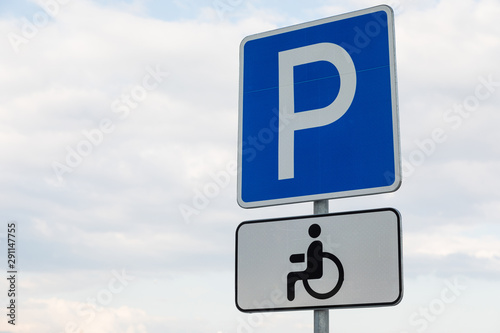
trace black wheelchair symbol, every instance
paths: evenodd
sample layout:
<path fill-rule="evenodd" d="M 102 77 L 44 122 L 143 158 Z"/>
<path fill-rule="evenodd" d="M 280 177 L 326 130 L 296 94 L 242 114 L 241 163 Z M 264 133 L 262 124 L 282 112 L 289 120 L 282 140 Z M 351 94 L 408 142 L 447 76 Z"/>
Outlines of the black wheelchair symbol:
<path fill-rule="evenodd" d="M 341 262 L 336 256 L 328 252 L 323 252 L 323 246 L 321 241 L 315 240 L 309 246 L 307 250 L 307 259 L 304 253 L 296 254 L 292 254 L 290 257 L 290 262 L 295 263 L 299 263 L 306 262 L 307 265 L 305 271 L 291 272 L 287 275 L 287 297 L 289 301 L 293 301 L 295 297 L 295 282 L 302 280 L 305 289 L 312 297 L 319 299 L 327 299 L 335 295 L 340 289 L 344 280 L 344 270 Z M 330 259 L 336 266 L 338 270 L 338 279 L 333 289 L 325 293 L 320 293 L 313 290 L 310 286 L 308 280 L 319 279 L 323 277 L 323 258 Z M 309 227 L 309 235 L 313 238 L 317 238 L 321 232 L 320 225 L 314 224 Z"/>

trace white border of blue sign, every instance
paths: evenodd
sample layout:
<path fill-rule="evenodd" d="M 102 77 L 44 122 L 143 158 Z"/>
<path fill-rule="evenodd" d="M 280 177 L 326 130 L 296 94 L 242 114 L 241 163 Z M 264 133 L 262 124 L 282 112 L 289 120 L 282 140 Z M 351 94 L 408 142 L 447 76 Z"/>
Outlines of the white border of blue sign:
<path fill-rule="evenodd" d="M 401 175 L 401 167 L 399 125 L 396 69 L 395 48 L 394 25 L 394 16 L 392 8 L 386 5 L 382 5 L 374 7 L 318 20 L 248 36 L 241 41 L 240 50 L 239 95 L 238 160 L 237 200 L 239 205 L 244 208 L 251 208 L 294 203 L 319 200 L 367 195 L 394 192 L 400 187 L 402 178 Z M 394 160 L 394 182 L 388 186 L 365 188 L 329 193 L 324 193 L 300 196 L 296 196 L 273 199 L 258 201 L 245 202 L 242 198 L 242 174 L 243 144 L 243 97 L 244 47 L 247 42 L 254 40 L 298 30 L 331 22 L 338 21 L 363 15 L 372 13 L 384 10 L 387 14 L 390 67 L 391 97 L 393 128 Z"/>

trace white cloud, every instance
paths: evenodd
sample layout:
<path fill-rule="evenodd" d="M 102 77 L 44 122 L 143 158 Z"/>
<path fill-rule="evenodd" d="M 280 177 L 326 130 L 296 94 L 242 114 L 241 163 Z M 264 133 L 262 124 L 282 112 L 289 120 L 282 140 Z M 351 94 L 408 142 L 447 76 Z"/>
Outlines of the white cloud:
<path fill-rule="evenodd" d="M 148 2 L 135 1 L 130 7 L 102 6 L 89 1 L 72 1 L 15 52 L 7 38 L 0 39 L 3 51 L 0 55 L 0 143 L 1 217 L 20 221 L 21 260 L 26 276 L 21 285 L 26 295 L 19 332 L 61 332 L 68 321 L 82 321 L 76 310 L 106 285 L 110 269 L 127 268 L 140 279 L 153 276 L 159 281 L 138 304 L 138 289 L 151 281 L 142 280 L 130 288 L 137 294 L 120 296 L 85 328 L 93 332 L 159 332 L 168 327 L 179 333 L 188 322 L 192 332 L 202 331 L 212 319 L 202 315 L 192 321 L 184 313 L 194 301 L 198 309 L 211 309 L 211 315 L 224 325 L 209 325 L 213 332 L 234 330 L 239 322 L 232 301 L 232 279 L 234 231 L 242 220 L 312 213 L 311 203 L 244 211 L 236 206 L 234 173 L 188 225 L 179 211 L 179 204 L 192 204 L 197 192 L 215 181 L 213 175 L 227 169 L 227 163 L 236 159 L 239 43 L 244 36 L 327 15 L 377 4 L 373 2 L 297 4 L 282 12 L 263 2 L 244 1 L 221 21 L 210 2 L 195 10 L 198 19 L 165 21 L 146 17 Z M 443 118 L 457 104 L 464 104 L 469 96 L 474 96 L 481 77 L 500 81 L 498 26 L 500 7 L 495 1 L 401 1 L 397 9 L 396 28 L 403 157 L 409 160 L 413 151 L 422 150 L 424 159 L 404 181 L 401 190 L 391 194 L 331 201 L 331 212 L 393 206 L 402 212 L 405 248 L 405 267 L 412 277 L 426 275 L 437 269 L 448 275 L 463 271 L 480 276 L 498 276 L 499 232 L 494 226 L 500 213 L 498 193 L 498 107 L 500 89 L 496 89 L 472 111 L 450 122 Z M 109 119 L 113 127 L 71 171 L 64 174 L 64 184 L 60 184 L 52 166 L 54 161 L 67 164 L 68 148 L 77 151 L 82 142 L 91 140 L 84 132 L 99 129 L 102 119 Z M 292 333 L 310 329 L 311 322 L 303 323 L 303 317 L 281 314 L 259 326 L 263 333 L 286 323 Z M 167 72 L 157 87 L 140 100 L 124 100 L 143 85 L 149 68 Z M 442 128 L 448 138 L 426 154 L 422 145 L 436 128 Z M 23 20 L 0 19 L 0 34 L 22 33 Z M 394 311 L 407 317 L 430 299 L 418 300 L 411 290 L 407 301 L 413 305 Z M 155 303 L 177 311 L 165 320 L 159 319 L 151 294 L 163 299 Z M 122 111 L 113 113 L 112 102 L 121 101 Z M 393 309 L 380 310 L 389 317 L 394 317 Z M 398 322 L 394 329 L 404 329 L 407 322 Z M 411 282 L 410 286 L 424 290 L 425 286 Z M 184 300 L 181 293 L 191 290 L 190 296 Z M 197 291 L 208 296 L 197 299 Z M 189 287 L 199 282 L 199 290 Z"/>
<path fill-rule="evenodd" d="M 411 255 L 422 255 L 442 257 L 452 254 L 466 254 L 478 258 L 497 259 L 500 255 L 500 243 L 498 238 L 494 235 L 489 235 L 471 238 L 469 234 L 475 230 L 472 228 L 468 228 L 452 226 L 435 227 L 433 231 L 422 232 L 418 233 L 414 232 L 405 237 L 405 244 L 406 254 Z"/>
<path fill-rule="evenodd" d="M 18 319 L 15 332 L 38 332 L 42 333 L 49 332 L 65 332 L 78 330 L 89 331 L 99 333 L 121 332 L 134 333 L 144 333 L 149 331 L 143 323 L 160 321 L 159 319 L 150 317 L 143 311 L 139 309 L 124 306 L 116 308 L 109 307 L 105 308 L 99 307 L 95 309 L 91 307 L 86 303 L 70 301 L 60 298 L 38 299 L 31 298 L 22 304 L 23 319 Z M 24 319 L 29 317 L 29 322 Z"/>

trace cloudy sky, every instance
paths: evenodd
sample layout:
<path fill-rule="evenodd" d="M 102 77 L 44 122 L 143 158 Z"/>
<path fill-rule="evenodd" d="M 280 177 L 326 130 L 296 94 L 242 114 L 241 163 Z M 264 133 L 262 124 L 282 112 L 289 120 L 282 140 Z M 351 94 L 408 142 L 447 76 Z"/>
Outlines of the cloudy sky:
<path fill-rule="evenodd" d="M 378 5 L 372 0 L 331 1 L 195 0 L 178 1 L 140 0 L 6 0 L 0 2 L 0 157 L 0 249 L 0 265 L 6 273 L 6 234 L 9 221 L 18 222 L 18 302 L 16 326 L 6 323 L 7 279 L 1 278 L 0 332 L 23 332 L 229 333 L 312 332 L 312 311 L 249 315 L 239 312 L 234 305 L 234 246 L 236 226 L 244 220 L 312 214 L 312 203 L 242 210 L 237 204 L 235 163 L 237 151 L 239 45 L 244 36 Z M 387 207 L 398 208 L 403 218 L 404 299 L 396 307 L 330 310 L 331 332 L 470 332 L 497 333 L 500 329 L 498 306 L 500 274 L 500 134 L 498 130 L 500 97 L 500 3 L 496 0 L 397 0 L 387 3 L 394 7 L 403 175 L 403 183 L 398 192 L 330 201 L 330 212 Z M 208 185 L 213 191 L 209 199 L 201 195 Z"/>

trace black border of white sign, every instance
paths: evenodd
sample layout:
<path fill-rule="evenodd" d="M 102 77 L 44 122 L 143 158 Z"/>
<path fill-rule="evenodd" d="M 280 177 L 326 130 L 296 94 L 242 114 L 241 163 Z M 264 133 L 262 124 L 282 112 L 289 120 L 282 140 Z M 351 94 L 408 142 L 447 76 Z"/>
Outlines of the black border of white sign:
<path fill-rule="evenodd" d="M 266 219 L 242 222 L 236 230 L 235 287 L 235 302 L 238 309 L 243 312 L 252 312 L 359 307 L 392 306 L 398 304 L 403 297 L 401 215 L 397 210 L 392 208 L 377 209 L 316 215 Z M 316 261 L 314 257 L 324 258 Z M 321 265 L 321 272 L 316 268 Z"/>

